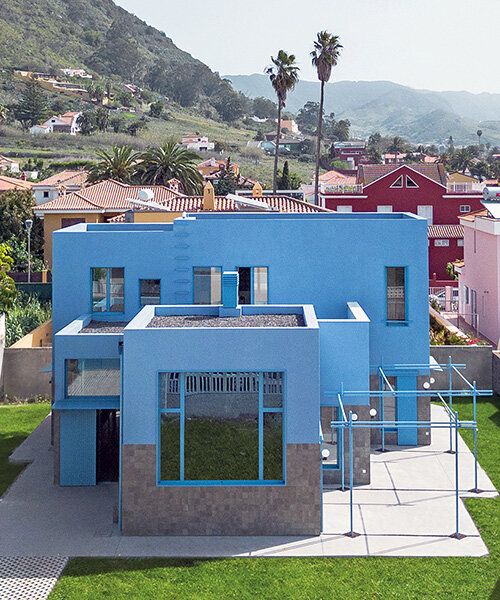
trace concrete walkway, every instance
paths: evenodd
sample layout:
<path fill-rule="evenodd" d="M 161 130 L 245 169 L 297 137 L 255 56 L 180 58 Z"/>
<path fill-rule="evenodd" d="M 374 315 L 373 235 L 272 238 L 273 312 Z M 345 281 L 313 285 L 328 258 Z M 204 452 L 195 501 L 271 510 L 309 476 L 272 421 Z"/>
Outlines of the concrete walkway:
<path fill-rule="evenodd" d="M 117 502 L 117 485 L 102 485 L 94 487 L 63 488 L 52 485 L 52 453 L 49 446 L 50 422 L 49 417 L 13 454 L 12 459 L 19 461 L 33 461 L 0 500 L 0 556 L 106 556 L 110 557 L 165 556 L 181 557 L 260 556 L 483 556 L 488 551 L 461 500 L 459 504 L 460 532 L 467 536 L 460 540 L 448 537 L 455 529 L 454 456 L 442 453 L 448 449 L 449 432 L 443 429 L 433 429 L 433 445 L 420 448 L 400 448 L 385 454 L 375 453 L 372 457 L 372 484 L 354 488 L 354 529 L 362 535 L 353 539 L 343 535 L 349 530 L 349 492 L 324 489 L 324 533 L 317 537 L 123 537 L 112 522 L 113 507 Z M 460 437 L 459 445 L 460 475 L 460 493 L 462 497 L 470 495 L 467 490 L 473 487 L 473 456 Z M 487 475 L 479 469 L 479 487 L 486 491 L 479 495 L 487 498 L 497 494 Z M 445 419 L 444 410 L 437 406 L 432 406 L 432 416 L 435 421 Z"/>

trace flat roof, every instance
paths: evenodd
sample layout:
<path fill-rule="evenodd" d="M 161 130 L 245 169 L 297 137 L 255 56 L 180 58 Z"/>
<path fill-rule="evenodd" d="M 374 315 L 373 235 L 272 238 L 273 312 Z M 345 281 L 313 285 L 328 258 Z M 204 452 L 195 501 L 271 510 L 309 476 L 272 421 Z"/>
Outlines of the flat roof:
<path fill-rule="evenodd" d="M 92 320 L 78 332 L 80 333 L 86 334 L 107 333 L 123 333 L 125 326 L 129 323 L 126 321 L 104 321 Z"/>
<path fill-rule="evenodd" d="M 201 314 L 183 315 L 173 315 L 154 316 L 147 325 L 147 328 L 188 328 L 197 327 L 201 328 L 240 327 L 250 328 L 261 327 L 305 327 L 305 323 L 303 315 L 299 314 L 293 314 L 262 313 L 258 314 L 243 314 L 238 317 L 220 317 L 216 315 Z"/>

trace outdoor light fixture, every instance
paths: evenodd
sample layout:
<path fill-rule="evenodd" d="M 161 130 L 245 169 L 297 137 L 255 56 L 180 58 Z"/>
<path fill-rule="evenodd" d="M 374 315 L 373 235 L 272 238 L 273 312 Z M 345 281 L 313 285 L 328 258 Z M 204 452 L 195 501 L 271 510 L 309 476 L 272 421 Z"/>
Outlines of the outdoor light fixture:
<path fill-rule="evenodd" d="M 424 382 L 423 384 L 423 388 L 425 389 L 429 389 L 431 384 L 428 382 Z"/>
<path fill-rule="evenodd" d="M 435 383 L 435 379 L 434 378 L 430 378 L 430 383 L 433 384 Z"/>
<path fill-rule="evenodd" d="M 322 456 L 323 460 L 327 460 L 329 458 L 330 454 L 330 450 L 326 448 L 325 447 L 322 451 Z"/>
<path fill-rule="evenodd" d="M 353 421 L 357 421 L 358 419 L 358 415 L 356 413 L 352 413 L 352 419 Z"/>
<path fill-rule="evenodd" d="M 31 231 L 33 223 L 33 219 L 29 219 L 25 220 L 25 227 L 27 232 L 28 240 L 28 283 L 30 283 L 31 275 L 31 256 L 30 252 L 31 240 L 30 242 L 31 235 Z"/>
<path fill-rule="evenodd" d="M 375 408 L 371 408 L 369 412 L 370 416 L 375 417 L 377 414 L 377 410 Z"/>

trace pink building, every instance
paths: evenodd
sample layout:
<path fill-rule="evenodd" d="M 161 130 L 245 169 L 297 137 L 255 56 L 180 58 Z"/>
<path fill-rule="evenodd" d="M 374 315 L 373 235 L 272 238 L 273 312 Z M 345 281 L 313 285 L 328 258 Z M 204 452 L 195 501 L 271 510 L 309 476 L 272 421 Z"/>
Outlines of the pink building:
<path fill-rule="evenodd" d="M 494 347 L 498 346 L 500 339 L 500 218 L 494 218 L 488 210 L 483 210 L 460 217 L 460 222 L 464 227 L 464 265 L 457 268 L 459 275 L 459 311 L 465 320 L 480 333 L 491 341 Z"/>

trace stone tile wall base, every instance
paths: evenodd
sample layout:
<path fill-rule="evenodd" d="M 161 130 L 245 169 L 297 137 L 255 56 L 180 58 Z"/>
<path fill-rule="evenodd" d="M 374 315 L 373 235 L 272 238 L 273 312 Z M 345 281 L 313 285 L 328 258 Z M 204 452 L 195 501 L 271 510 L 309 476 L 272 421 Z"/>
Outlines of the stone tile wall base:
<path fill-rule="evenodd" d="M 321 465 L 319 444 L 288 444 L 286 450 L 287 477 L 285 486 L 156 486 L 156 445 L 124 445 L 122 451 L 122 535 L 319 535 L 321 527 Z"/>

